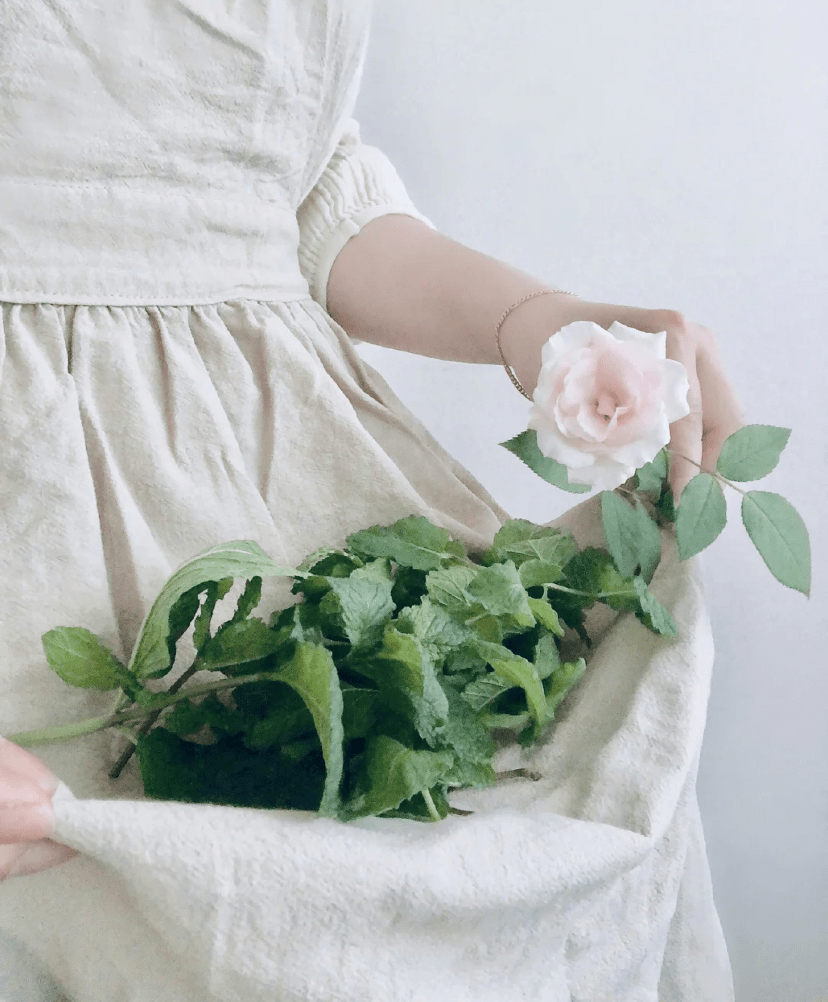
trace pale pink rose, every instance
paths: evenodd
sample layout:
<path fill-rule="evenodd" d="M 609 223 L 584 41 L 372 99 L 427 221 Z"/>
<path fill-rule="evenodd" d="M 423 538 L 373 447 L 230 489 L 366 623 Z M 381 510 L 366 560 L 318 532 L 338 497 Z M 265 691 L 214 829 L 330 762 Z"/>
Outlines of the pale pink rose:
<path fill-rule="evenodd" d="M 670 440 L 669 424 L 689 414 L 687 371 L 681 363 L 666 358 L 666 332 L 645 333 L 615 321 L 608 331 L 591 321 L 575 321 L 554 334 L 542 348 L 542 365 L 534 395 L 527 428 L 536 430 L 539 451 L 567 467 L 570 482 L 611 490 L 625 482 L 637 469 L 653 459 Z"/>

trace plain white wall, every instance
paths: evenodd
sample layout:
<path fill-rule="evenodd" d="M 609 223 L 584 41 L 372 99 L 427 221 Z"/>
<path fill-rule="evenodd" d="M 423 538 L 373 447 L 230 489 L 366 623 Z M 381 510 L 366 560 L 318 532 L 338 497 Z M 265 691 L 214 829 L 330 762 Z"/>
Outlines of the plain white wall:
<path fill-rule="evenodd" d="M 693 4 L 648 0 L 580 0 L 566 4 L 537 0 L 375 0 L 371 44 L 356 112 L 364 140 L 386 151 L 421 211 L 450 237 L 590 300 L 678 310 L 716 333 L 723 359 L 751 421 L 794 429 L 777 471 L 750 488 L 780 492 L 796 507 L 812 534 L 813 580 L 810 600 L 776 582 L 740 524 L 739 495 L 727 488 L 729 525 L 702 557 L 717 653 L 698 787 L 716 898 L 733 965 L 737 1002 L 828 1002 L 828 541 L 823 514 L 828 483 L 828 69 L 828 9 L 823 0 L 697 0 Z M 528 406 L 499 367 L 443 362 L 362 344 L 359 350 L 433 432 L 514 516 L 545 522 L 581 501 L 544 484 L 497 444 L 525 428 Z"/>

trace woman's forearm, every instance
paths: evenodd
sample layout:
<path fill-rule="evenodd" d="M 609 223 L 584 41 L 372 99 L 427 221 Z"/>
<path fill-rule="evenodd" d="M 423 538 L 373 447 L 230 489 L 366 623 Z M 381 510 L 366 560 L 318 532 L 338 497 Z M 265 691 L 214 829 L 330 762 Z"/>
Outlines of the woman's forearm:
<path fill-rule="evenodd" d="M 506 309 L 524 296 L 554 286 L 443 235 L 413 217 L 389 213 L 370 222 L 345 244 L 332 265 L 327 288 L 327 311 L 349 335 L 374 344 L 432 357 L 474 363 L 501 364 L 495 341 L 495 327 Z M 606 328 L 616 320 L 642 330 L 657 331 L 661 316 L 672 312 L 585 301 L 569 295 L 555 294 L 531 298 L 511 313 L 501 328 L 501 344 L 505 357 L 530 395 L 540 368 L 540 348 L 551 335 L 574 320 L 590 320 Z"/>

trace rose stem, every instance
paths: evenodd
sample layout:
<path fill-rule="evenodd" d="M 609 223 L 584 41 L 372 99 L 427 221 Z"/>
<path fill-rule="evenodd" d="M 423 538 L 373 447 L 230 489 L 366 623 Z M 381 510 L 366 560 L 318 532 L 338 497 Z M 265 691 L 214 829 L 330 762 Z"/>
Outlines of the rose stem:
<path fill-rule="evenodd" d="M 672 454 L 684 459 L 699 468 L 702 472 L 707 473 L 745 496 L 747 492 L 737 487 L 733 483 L 714 471 L 708 471 L 703 469 L 700 464 L 682 454 L 675 453 L 671 450 L 669 450 Z"/>

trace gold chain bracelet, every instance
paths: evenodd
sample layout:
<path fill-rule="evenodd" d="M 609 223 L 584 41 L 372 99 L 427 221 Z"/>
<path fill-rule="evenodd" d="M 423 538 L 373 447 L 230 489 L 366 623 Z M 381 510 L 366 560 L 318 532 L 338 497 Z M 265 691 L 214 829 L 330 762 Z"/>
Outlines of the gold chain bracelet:
<path fill-rule="evenodd" d="M 504 367 L 511 381 L 518 391 L 527 399 L 532 399 L 526 392 L 524 388 L 511 368 L 504 357 L 500 342 L 500 336 L 501 328 L 507 317 L 517 306 L 530 299 L 540 295 L 555 293 L 561 293 L 566 295 L 575 296 L 575 294 L 564 290 L 556 289 L 545 289 L 528 294 L 509 307 L 504 313 L 497 325 L 496 332 L 496 342 L 499 354 Z"/>

